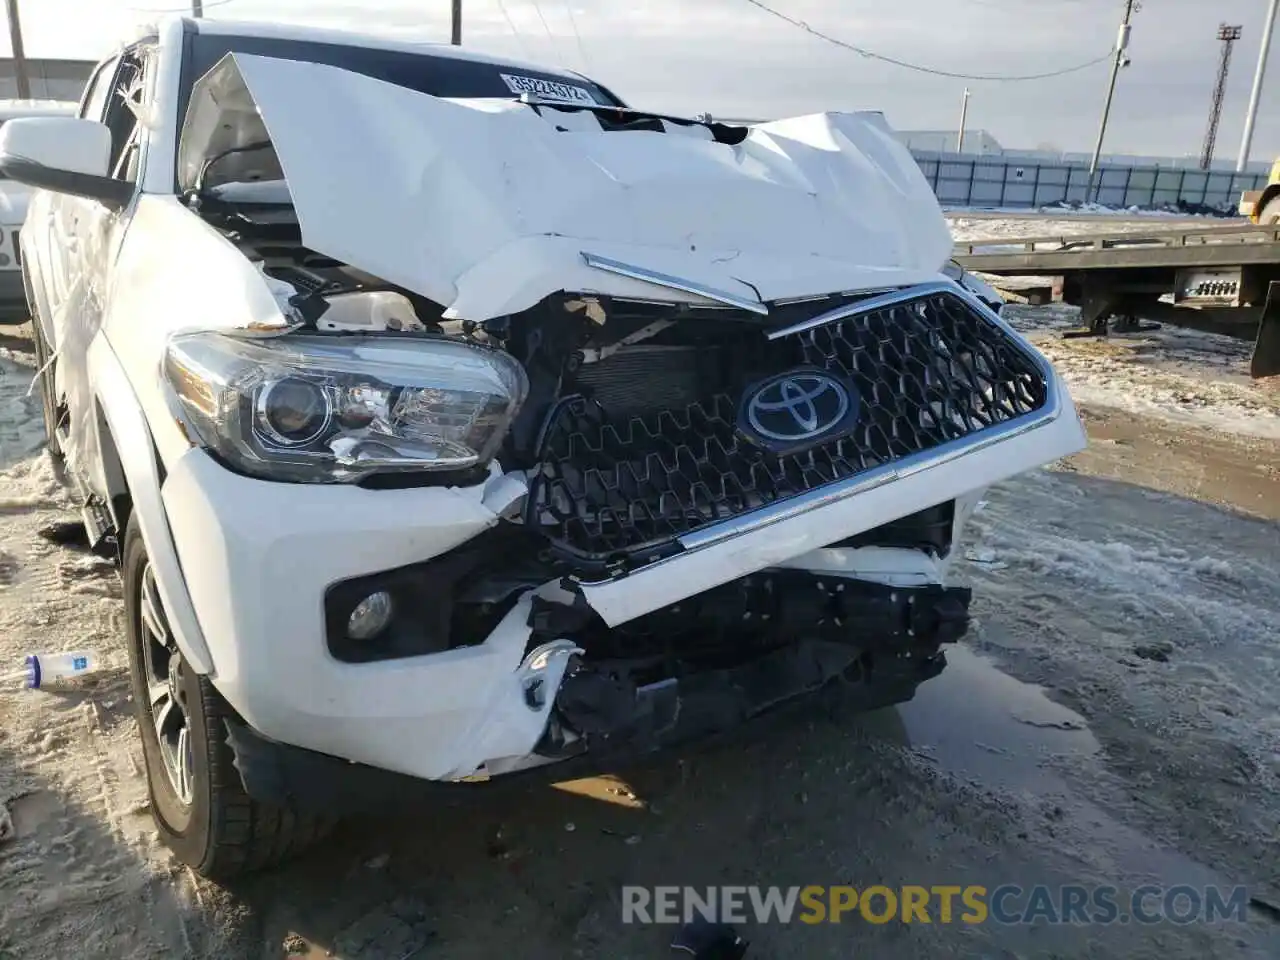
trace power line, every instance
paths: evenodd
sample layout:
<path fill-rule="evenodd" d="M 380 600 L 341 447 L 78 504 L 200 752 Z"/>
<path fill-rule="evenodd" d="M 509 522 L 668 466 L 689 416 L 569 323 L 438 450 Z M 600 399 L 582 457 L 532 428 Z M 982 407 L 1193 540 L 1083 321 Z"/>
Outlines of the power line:
<path fill-rule="evenodd" d="M 540 4 L 537 0 L 532 0 L 533 5 L 551 44 L 552 50 L 555 51 L 556 47 L 555 39 L 543 14 Z"/>
<path fill-rule="evenodd" d="M 1110 59 L 1115 51 L 1114 47 L 1103 55 L 1083 63 L 1050 72 L 1019 75 L 992 75 L 970 74 L 948 71 L 916 64 L 874 52 L 839 39 L 814 28 L 804 21 L 794 18 L 767 5 L 760 0 L 745 0 L 750 4 L 822 40 L 865 57 L 903 68 L 923 73 L 950 78 L 978 81 L 995 81 L 1004 82 L 1037 80 L 1062 76 L 1081 71 Z"/>
<path fill-rule="evenodd" d="M 529 59 L 534 59 L 531 54 L 529 48 L 520 32 L 517 28 L 506 6 L 504 0 L 496 0 L 498 6 L 502 15 L 520 47 L 525 57 Z"/>
<path fill-rule="evenodd" d="M 580 32 L 577 25 L 576 18 L 573 12 L 573 0 L 565 0 L 565 6 L 581 57 L 588 72 L 592 70 L 590 59 L 588 55 Z"/>
<path fill-rule="evenodd" d="M 157 14 L 172 13 L 192 13 L 193 5 L 189 3 L 183 6 L 160 8 L 128 6 L 124 8 L 135 13 L 153 13 Z M 205 0 L 200 5 L 200 13 L 208 9 L 226 5 L 236 0 Z"/>

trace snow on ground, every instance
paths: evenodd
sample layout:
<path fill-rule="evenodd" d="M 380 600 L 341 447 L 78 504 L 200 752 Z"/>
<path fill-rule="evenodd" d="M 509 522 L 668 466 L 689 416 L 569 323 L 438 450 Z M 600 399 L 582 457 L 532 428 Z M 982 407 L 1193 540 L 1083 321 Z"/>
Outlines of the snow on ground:
<path fill-rule="evenodd" d="M 1047 213 L 1043 215 L 1000 215 L 969 210 L 948 212 L 947 217 L 955 239 L 961 243 L 984 239 L 1016 239 L 1029 237 L 1078 235 L 1097 232 L 1102 229 L 1112 233 L 1133 233 L 1146 231 L 1174 229 L 1183 224 L 1199 227 L 1229 225 L 1238 221 L 1226 219 L 1191 217 L 1184 214 L 1173 215 L 1137 217 L 1126 214 L 1103 218 L 1074 215 L 1066 211 Z"/>
<path fill-rule="evenodd" d="M 34 372 L 31 355 L 0 347 L 0 470 L 40 449 L 43 443 L 43 428 L 39 418 L 33 417 L 31 411 L 37 409 L 37 399 L 29 395 Z M 14 494 L 7 488 L 0 488 L 0 501 Z"/>
<path fill-rule="evenodd" d="M 1072 465 L 1033 472 L 995 489 L 967 532 L 972 541 L 960 570 L 973 578 L 979 626 L 974 642 L 1020 679 L 1051 687 L 1054 698 L 1082 713 L 1107 753 L 1106 769 L 1080 764 L 1074 772 L 1096 802 L 1127 822 L 1142 821 L 1203 864 L 1225 865 L 1271 900 L 1280 892 L 1280 835 L 1276 832 L 1280 763 L 1280 568 L 1275 564 L 1277 524 L 1134 483 L 1136 478 L 1120 470 L 1118 480 L 1082 475 Z M 1170 430 L 1171 445 L 1160 449 L 1141 472 L 1170 489 L 1179 486 L 1175 475 L 1199 472 L 1204 466 Z M 1273 444 L 1252 458 L 1236 445 L 1236 481 L 1280 448 Z"/>
<path fill-rule="evenodd" d="M 1257 759 L 1270 784 L 1280 777 L 1280 639 L 1275 603 L 1280 596 L 1280 568 L 1267 553 L 1252 554 L 1219 536 L 1186 537 L 1192 531 L 1166 517 L 1164 524 L 1151 523 L 1165 498 L 1155 493 L 1122 524 L 1112 511 L 1087 512 L 1106 492 L 1094 495 L 1073 476 L 1046 470 L 1032 472 L 997 496 L 972 520 L 970 568 L 986 576 L 1000 563 L 1002 588 L 1028 592 L 1032 581 L 1071 604 L 1085 598 L 1109 619 L 1141 623 L 1148 639 L 1134 647 L 1130 635 L 1105 628 L 1070 636 L 1066 643 L 1088 647 L 1090 657 L 1104 656 L 1124 668 L 1135 666 L 1148 672 L 1145 696 L 1151 701 L 1195 691 L 1182 705 L 1197 724 L 1230 729 L 1232 741 Z M 1245 527 L 1256 536 L 1264 532 L 1249 524 Z"/>
<path fill-rule="evenodd" d="M 1003 315 L 1052 361 L 1065 378 L 1076 403 L 1118 409 L 1179 423 L 1254 437 L 1280 440 L 1280 377 L 1256 382 L 1247 375 L 1252 342 L 1168 325 L 1150 333 L 1114 335 L 1108 338 L 1062 339 L 1062 332 L 1079 326 L 1079 309 L 1061 303 L 1037 307 L 1008 304 Z M 1083 234 L 1097 231 L 1098 223 L 1089 219 L 1057 220 L 1028 217 L 973 217 L 957 213 L 948 217 L 957 240 Z M 1142 231 L 1150 224 L 1118 217 L 1107 227 L 1118 232 Z"/>
<path fill-rule="evenodd" d="M 1076 403 L 1123 410 L 1183 424 L 1254 437 L 1280 439 L 1280 385 L 1272 380 L 1254 381 L 1247 376 L 1252 342 L 1167 325 L 1149 333 L 1114 335 L 1108 338 L 1062 339 L 1062 331 L 1079 326 L 1078 309 L 1060 304 L 1038 307 L 1009 304 L 1002 314 L 1049 358 L 1066 380 Z"/>
<path fill-rule="evenodd" d="M 1136 206 L 1124 208 L 1110 207 L 1090 202 L 1076 206 L 1058 205 L 1043 206 L 1035 209 L 1024 207 L 943 207 L 949 216 L 953 214 L 976 216 L 1019 216 L 1031 219 L 1047 219 L 1065 216 L 1103 220 L 1115 218 L 1126 219 L 1191 219 L 1196 220 L 1233 219 L 1204 213 L 1190 213 L 1174 209 L 1146 209 Z"/>
<path fill-rule="evenodd" d="M 652 811 L 565 800 L 558 790 L 520 795 L 505 804 L 478 798 L 428 816 L 360 824 L 326 851 L 285 871 L 227 892 L 172 866 L 151 825 L 128 691 L 119 580 L 94 558 L 45 543 L 35 531 L 69 507 L 41 441 L 38 399 L 25 395 L 34 371 L 31 353 L 0 336 L 0 674 L 25 651 L 87 647 L 103 657 L 103 672 L 66 694 L 0 692 L 0 820 L 11 814 L 14 832 L 0 837 L 0 956 L 197 956 L 233 960 L 279 955 L 294 945 L 346 960 L 395 960 L 417 950 L 387 948 L 388 930 L 435 933 L 441 956 L 657 956 L 666 942 L 615 922 L 617 882 L 775 882 L 778 876 L 916 882 L 942 865 L 970 883 L 1201 883 L 1200 862 L 1278 903 L 1280 744 L 1280 576 L 1275 563 L 1276 524 L 1170 493 L 1169 476 L 1201 470 L 1190 435 L 1241 472 L 1266 465 L 1275 441 L 1222 439 L 1221 432 L 1280 439 L 1280 391 L 1247 380 L 1248 343 L 1173 328 L 1101 341 L 1058 338 L 1076 319 L 1071 308 L 1010 306 L 1006 316 L 1062 369 L 1078 402 L 1133 412 L 1134 433 L 1169 430 L 1175 441 L 1117 480 L 1084 475 L 1074 462 L 998 485 L 974 519 L 958 569 L 974 586 L 977 624 L 968 644 L 1077 710 L 1080 718 L 1049 732 L 1024 717 L 1001 676 L 977 673 L 960 647 L 949 670 L 891 716 L 912 738 L 808 721 L 747 748 L 666 761 L 636 787 Z M 1266 924 L 1230 929 L 1061 928 L 1053 932 L 1056 956 L 1153 960 L 1280 955 L 1261 941 Z M 1041 955 L 1045 931 L 989 925 L 978 929 L 916 927 L 887 943 L 893 957 Z M 812 931 L 760 929 L 748 937 L 779 960 L 885 951 L 884 928 L 848 925 Z M 972 218 L 972 237 L 1088 231 L 1089 222 Z M 939 774 L 960 759 L 973 764 L 962 783 Z M 1184 856 L 1154 867 L 1148 857 L 1163 851 Z M 1101 750 L 1070 748 L 1095 736 Z M 1057 740 L 1019 740 L 1029 729 Z M 1097 442 L 1096 459 L 1121 448 Z"/>

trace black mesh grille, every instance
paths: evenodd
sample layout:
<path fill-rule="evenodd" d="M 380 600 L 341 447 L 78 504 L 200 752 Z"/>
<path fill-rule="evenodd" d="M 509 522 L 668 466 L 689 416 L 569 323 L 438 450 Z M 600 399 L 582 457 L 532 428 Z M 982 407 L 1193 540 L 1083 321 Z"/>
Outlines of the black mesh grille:
<path fill-rule="evenodd" d="M 762 341 L 747 354 L 755 358 L 736 373 L 734 382 L 713 381 L 698 401 L 672 408 L 625 413 L 610 409 L 599 397 L 573 396 L 562 401 L 548 417 L 529 503 L 528 523 L 539 526 L 561 550 L 583 561 L 618 561 L 712 523 L 822 486 L 1036 411 L 1046 401 L 1046 384 L 1034 361 L 1004 333 L 955 295 L 942 293 L 852 317 L 767 343 L 759 330 L 740 335 Z M 820 368 L 855 388 L 862 401 L 858 419 L 842 436 L 828 436 L 803 451 L 776 456 L 738 428 L 742 391 L 760 378 L 800 367 Z"/>

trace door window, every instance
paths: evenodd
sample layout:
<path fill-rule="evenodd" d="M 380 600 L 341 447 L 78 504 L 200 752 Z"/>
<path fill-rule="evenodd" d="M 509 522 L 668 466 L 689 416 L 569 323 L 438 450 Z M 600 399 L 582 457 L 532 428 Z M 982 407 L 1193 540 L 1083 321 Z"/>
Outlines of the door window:
<path fill-rule="evenodd" d="M 141 119 L 146 105 L 146 75 L 147 59 L 141 51 L 135 50 L 124 54 L 110 87 L 110 93 L 107 97 L 103 122 L 112 132 L 112 148 L 109 167 L 112 177 L 132 183 L 137 182 L 141 153 L 141 140 L 144 129 Z"/>
<path fill-rule="evenodd" d="M 82 99 L 78 117 L 101 121 L 119 61 L 119 57 L 112 57 L 95 68 Z"/>

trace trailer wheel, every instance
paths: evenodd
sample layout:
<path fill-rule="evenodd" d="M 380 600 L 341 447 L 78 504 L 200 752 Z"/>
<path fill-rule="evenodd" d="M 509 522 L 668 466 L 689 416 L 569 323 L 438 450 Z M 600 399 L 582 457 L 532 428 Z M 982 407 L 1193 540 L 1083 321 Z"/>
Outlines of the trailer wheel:
<path fill-rule="evenodd" d="M 1280 224 L 1280 194 L 1270 198 L 1262 208 L 1257 220 L 1260 225 L 1276 225 Z"/>

